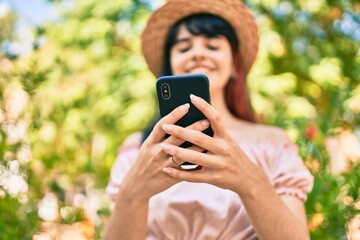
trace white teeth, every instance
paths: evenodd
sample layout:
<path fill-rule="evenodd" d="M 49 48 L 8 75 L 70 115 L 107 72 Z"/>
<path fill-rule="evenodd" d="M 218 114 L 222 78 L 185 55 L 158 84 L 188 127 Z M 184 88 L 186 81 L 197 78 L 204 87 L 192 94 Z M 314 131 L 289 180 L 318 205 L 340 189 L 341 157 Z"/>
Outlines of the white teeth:
<path fill-rule="evenodd" d="M 199 67 L 191 69 L 191 71 L 189 72 L 196 73 L 200 73 L 209 72 L 210 70 L 208 68 L 204 67 Z"/>

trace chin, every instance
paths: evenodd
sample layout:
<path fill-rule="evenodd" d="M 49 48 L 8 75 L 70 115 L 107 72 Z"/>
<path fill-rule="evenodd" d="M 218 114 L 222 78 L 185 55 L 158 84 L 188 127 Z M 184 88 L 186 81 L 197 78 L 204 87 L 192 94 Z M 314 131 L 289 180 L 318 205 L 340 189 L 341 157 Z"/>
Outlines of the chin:
<path fill-rule="evenodd" d="M 213 91 L 213 90 L 216 91 L 220 90 L 223 91 L 226 86 L 227 82 L 227 81 L 222 80 L 216 77 L 208 76 L 210 85 L 210 90 Z"/>

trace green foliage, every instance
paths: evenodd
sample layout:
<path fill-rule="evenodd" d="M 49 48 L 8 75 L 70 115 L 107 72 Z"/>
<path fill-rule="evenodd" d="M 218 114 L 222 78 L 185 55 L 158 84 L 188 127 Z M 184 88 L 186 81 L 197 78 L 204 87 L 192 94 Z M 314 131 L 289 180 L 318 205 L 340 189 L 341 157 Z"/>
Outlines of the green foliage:
<path fill-rule="evenodd" d="M 144 14 L 149 9 L 146 4 L 127 1 L 109 1 L 105 4 L 101 4 L 97 1 L 78 1 L 73 10 L 64 12 L 63 21 L 46 24 L 33 32 L 39 38 L 46 37 L 46 43 L 37 47 L 30 56 L 11 61 L 7 58 L 2 58 L 0 74 L 2 103 L 1 108 L 1 130 L 9 125 L 17 127 L 17 123 L 25 123 L 24 135 L 15 142 L 9 143 L 13 129 L 1 131 L 0 166 L 1 179 L 10 177 L 9 162 L 20 163 L 20 167 L 10 174 L 23 177 L 28 190 L 15 195 L 7 185 L 0 185 L 1 195 L 0 203 L 1 219 L 6 221 L 1 239 L 16 239 L 29 238 L 39 230 L 40 222 L 47 220 L 69 224 L 76 222 L 96 224 L 97 233 L 90 236 L 100 239 L 104 218 L 109 215 L 108 202 L 105 198 L 103 190 L 108 180 L 110 168 L 116 155 L 117 148 L 127 135 L 138 130 L 150 120 L 155 111 L 155 102 L 152 96 L 153 78 L 143 70 L 145 66 L 136 44 Z M 22 163 L 19 159 L 19 151 L 26 146 L 31 146 L 31 161 Z M 12 101 L 19 102 L 20 110 L 11 116 Z M 6 49 L 1 55 L 10 57 Z"/>
<path fill-rule="evenodd" d="M 313 239 L 340 239 L 344 238 L 346 231 L 345 223 L 350 221 L 359 211 L 353 206 L 352 202 L 358 198 L 358 191 L 360 179 L 359 172 L 360 164 L 356 164 L 358 165 L 353 167 L 351 172 L 343 174 L 337 177 L 323 173 L 318 175 L 315 184 L 314 188 L 310 195 L 307 204 L 307 208 L 308 214 L 316 213 L 320 213 L 324 215 L 324 219 L 320 224 L 319 228 L 311 232 Z"/>
<path fill-rule="evenodd" d="M 260 4 L 256 1 L 248 1 L 258 16 L 263 42 L 262 56 L 249 77 L 249 84 L 253 92 L 253 101 L 255 109 L 261 114 L 265 122 L 285 128 L 299 147 L 299 151 L 315 178 L 315 184 L 306 204 L 308 218 L 312 239 L 343 239 L 347 237 L 352 240 L 351 231 L 346 225 L 359 213 L 359 191 L 360 181 L 358 173 L 359 165 L 359 153 L 351 159 L 346 151 L 358 152 L 360 117 L 359 84 L 360 80 L 359 53 L 360 39 L 352 33 L 360 27 L 359 17 L 357 12 L 359 5 L 354 1 L 270 1 Z M 351 132 L 356 141 L 352 146 L 348 141 L 349 146 L 344 146 L 344 132 Z M 329 145 L 335 138 L 338 146 Z M 349 165 L 340 169 L 336 169 L 339 164 Z M 337 157 L 334 151 L 340 152 Z"/>
<path fill-rule="evenodd" d="M 0 218 L 5 224 L 1 224 L 0 228 L 2 235 L 2 239 L 7 240 L 14 239 L 11 237 L 17 236 L 17 239 L 31 239 L 31 234 L 35 234 L 37 229 L 36 225 L 33 224 L 36 223 L 37 219 L 36 207 L 33 203 L 24 205 L 20 203 L 15 199 L 10 196 L 5 196 L 7 197 L 1 199 L 0 203 L 0 207 L 1 211 L 0 214 Z"/>
<path fill-rule="evenodd" d="M 0 105 L 0 219 L 4 224 L 0 228 L 2 239 L 30 239 L 34 233 L 45 231 L 39 224 L 45 221 L 55 222 L 62 226 L 79 223 L 97 231 L 87 235 L 91 239 L 100 239 L 106 219 L 110 215 L 109 203 L 103 194 L 118 147 L 128 135 L 144 128 L 154 116 L 157 108 L 154 96 L 154 78 L 149 72 L 140 53 L 139 37 L 151 8 L 150 4 L 143 1 L 126 1 L 110 0 L 105 3 L 94 0 L 79 0 L 69 9 L 64 1 L 54 0 L 50 1 L 61 13 L 61 18 L 32 30 L 34 35 L 34 48 L 31 55 L 19 56 L 4 49 L 0 53 L 0 95 L 3 100 Z M 358 12 L 359 4 L 354 1 L 270 1 L 248 0 L 247 4 L 252 8 L 259 24 L 262 41 L 258 60 L 248 78 L 255 110 L 264 122 L 285 128 L 293 140 L 298 144 L 300 153 L 315 178 L 315 185 L 306 204 L 312 239 L 344 239 L 348 233 L 347 225 L 359 212 L 359 161 L 346 155 L 343 161 L 347 161 L 348 166 L 337 171 L 335 162 L 327 143 L 339 140 L 347 132 L 359 142 L 360 103 L 360 77 L 359 37 L 351 31 L 360 26 Z M 14 34 L 15 13 L 0 18 L 0 42 L 19 41 L 20 37 Z M 12 175 L 22 187 L 15 189 L 6 182 Z"/>

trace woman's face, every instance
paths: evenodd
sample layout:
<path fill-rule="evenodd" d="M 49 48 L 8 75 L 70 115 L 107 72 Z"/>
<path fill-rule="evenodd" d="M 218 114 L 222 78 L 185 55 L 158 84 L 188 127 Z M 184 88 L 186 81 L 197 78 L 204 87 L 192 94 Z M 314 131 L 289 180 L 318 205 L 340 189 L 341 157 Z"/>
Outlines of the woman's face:
<path fill-rule="evenodd" d="M 215 38 L 208 38 L 202 35 L 196 36 L 191 34 L 184 25 L 180 26 L 176 41 L 170 52 L 170 58 L 171 68 L 174 75 L 202 73 L 208 77 L 210 81 L 210 90 L 220 89 L 224 88 L 233 71 L 233 61 L 231 47 L 227 39 L 223 36 L 219 36 Z"/>

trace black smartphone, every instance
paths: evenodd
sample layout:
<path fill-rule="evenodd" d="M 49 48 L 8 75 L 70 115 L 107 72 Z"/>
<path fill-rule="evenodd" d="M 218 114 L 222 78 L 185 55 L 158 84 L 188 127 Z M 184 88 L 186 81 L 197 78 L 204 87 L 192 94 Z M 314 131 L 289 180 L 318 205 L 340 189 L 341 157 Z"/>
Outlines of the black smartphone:
<path fill-rule="evenodd" d="M 203 113 L 194 106 L 191 102 L 190 98 L 190 94 L 193 94 L 202 98 L 210 104 L 209 80 L 205 75 L 201 74 L 189 74 L 187 75 L 181 75 L 165 76 L 159 77 L 156 83 L 157 96 L 159 105 L 160 113 L 161 117 L 163 117 L 170 113 L 175 108 L 186 103 L 190 103 L 190 108 L 188 113 L 175 124 L 184 127 L 188 126 L 195 122 L 206 118 Z M 180 166 L 184 169 L 193 169 L 198 166 L 189 162 L 185 162 Z M 202 131 L 206 134 L 213 137 L 213 131 L 210 127 Z M 193 143 L 185 142 L 179 147 L 189 147 Z"/>

